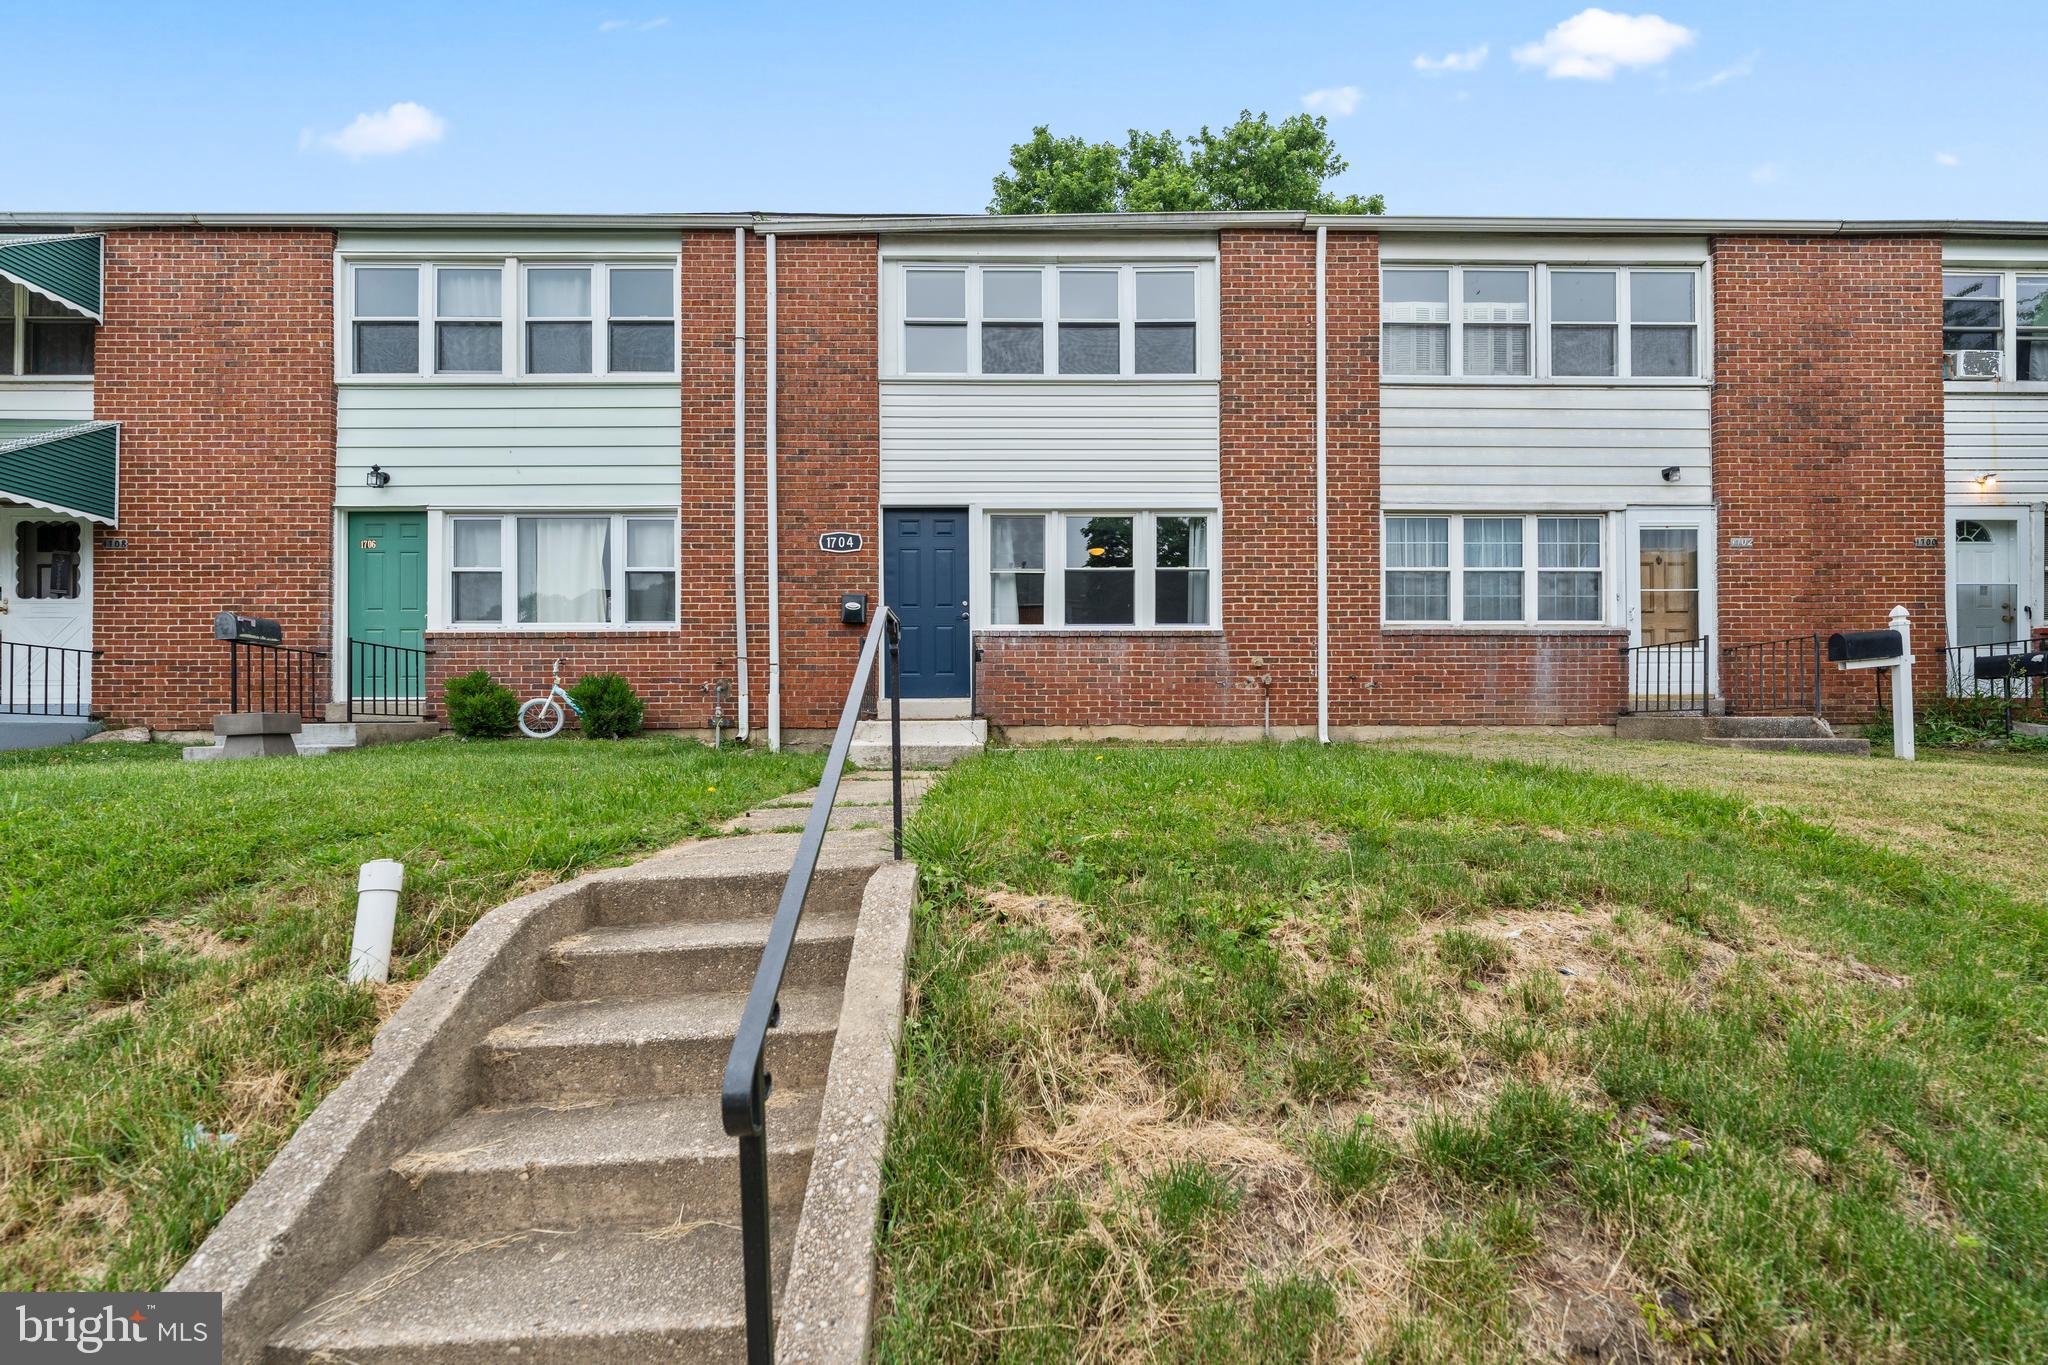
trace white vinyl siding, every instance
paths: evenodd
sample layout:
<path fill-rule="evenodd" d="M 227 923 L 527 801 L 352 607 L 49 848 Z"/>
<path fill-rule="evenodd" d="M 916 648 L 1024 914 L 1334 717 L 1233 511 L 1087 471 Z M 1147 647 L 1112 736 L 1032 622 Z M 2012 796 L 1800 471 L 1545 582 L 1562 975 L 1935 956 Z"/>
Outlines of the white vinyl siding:
<path fill-rule="evenodd" d="M 673 506 L 680 481 L 680 390 L 675 386 L 585 384 L 425 384 L 340 387 L 337 396 L 337 504 L 346 507 L 628 508 Z M 392 475 L 391 485 L 380 491 L 365 487 L 365 475 L 373 462 Z"/>
<path fill-rule="evenodd" d="M 1946 494 L 1953 501 L 2010 503 L 2048 501 L 2048 393 L 1960 391 L 1952 384 L 1945 396 Z M 1987 475 L 1995 476 L 1982 486 L 1977 481 Z"/>
<path fill-rule="evenodd" d="M 1381 497 L 1388 509 L 1457 506 L 1481 509 L 1578 508 L 1607 511 L 1625 505 L 1698 506 L 1708 495 L 1710 487 L 1711 394 L 1705 387 L 1389 385 L 1381 391 Z M 1677 480 L 1665 481 L 1662 470 L 1676 466 Z"/>
<path fill-rule="evenodd" d="M 884 505 L 1130 505 L 1213 506 L 1220 500 L 1218 392 L 1215 385 L 1196 382 L 1063 383 L 1048 379 L 1030 384 L 892 382 L 881 388 L 881 500 Z"/>

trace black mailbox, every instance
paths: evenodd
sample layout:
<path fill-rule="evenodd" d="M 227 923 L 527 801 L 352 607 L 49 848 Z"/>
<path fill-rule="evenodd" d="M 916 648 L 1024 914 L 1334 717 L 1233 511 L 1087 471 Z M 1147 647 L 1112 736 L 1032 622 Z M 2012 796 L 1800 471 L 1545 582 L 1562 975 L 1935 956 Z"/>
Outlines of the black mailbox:
<path fill-rule="evenodd" d="M 236 641 L 260 645 L 280 645 L 282 641 L 282 624 L 275 620 L 244 615 L 232 612 L 220 612 L 214 620 L 214 636 L 216 640 Z"/>
<path fill-rule="evenodd" d="M 868 594 L 856 592 L 841 593 L 840 607 L 842 624 L 850 626 L 865 626 L 868 622 Z"/>
<path fill-rule="evenodd" d="M 1903 642 L 1899 630 L 1881 630 L 1838 632 L 1828 638 L 1827 657 L 1830 662 L 1846 663 L 1897 658 L 1903 654 Z"/>
<path fill-rule="evenodd" d="M 1980 655 L 1975 658 L 1973 666 L 1974 679 L 1978 681 L 1993 681 L 2030 678 L 2048 678 L 2048 650 L 2021 654 Z"/>

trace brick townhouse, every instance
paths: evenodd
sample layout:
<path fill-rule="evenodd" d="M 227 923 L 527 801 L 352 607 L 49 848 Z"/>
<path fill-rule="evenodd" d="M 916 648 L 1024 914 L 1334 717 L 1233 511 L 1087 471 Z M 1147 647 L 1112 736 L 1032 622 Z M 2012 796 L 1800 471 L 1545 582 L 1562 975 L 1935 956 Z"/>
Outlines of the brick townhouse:
<path fill-rule="evenodd" d="M 1870 706 L 1869 683 L 1813 667 L 1803 640 L 1910 608 L 1921 652 L 2024 641 L 2042 621 L 2048 485 L 2048 224 L 1329 218 L 1292 213 L 1008 217 L 0 215 L 0 710 L 78 710 L 170 730 L 202 727 L 233 700 L 216 612 L 274 617 L 305 662 L 305 705 L 433 707 L 444 677 L 480 666 L 530 696 L 551 668 L 627 674 L 661 726 L 702 727 L 718 706 L 750 737 L 797 740 L 831 723 L 860 637 L 839 621 L 842 593 L 866 592 L 905 620 L 905 714 L 979 716 L 1024 738 L 1084 732 L 1355 735 L 1415 724 L 1599 725 L 1646 699 L 1799 706 L 1853 721 Z"/>

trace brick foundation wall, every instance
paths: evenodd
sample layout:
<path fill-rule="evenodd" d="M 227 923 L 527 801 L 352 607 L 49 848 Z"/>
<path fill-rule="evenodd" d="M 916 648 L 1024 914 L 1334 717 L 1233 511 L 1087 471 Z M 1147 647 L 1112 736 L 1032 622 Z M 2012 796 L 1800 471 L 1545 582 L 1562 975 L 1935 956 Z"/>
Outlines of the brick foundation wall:
<path fill-rule="evenodd" d="M 1714 240 L 1715 386 L 1713 405 L 1714 481 L 1719 508 L 1719 645 L 1883 626 L 1892 605 L 1908 606 L 1922 653 L 1945 643 L 1943 433 L 1940 327 L 1941 243 L 1931 238 L 1815 238 L 1740 236 Z M 1860 720 L 1873 707 L 1869 679 L 1825 670 L 1824 708 L 1833 720 Z M 1938 689 L 1937 670 L 1922 669 L 1921 685 Z"/>
<path fill-rule="evenodd" d="M 1467 724 L 1585 726 L 1611 723 L 1626 700 L 1625 672 L 1619 654 L 1627 632 L 1490 634 L 1461 632 L 1385 633 L 1376 654 L 1369 701 L 1347 715 L 1344 724 L 1407 725 Z"/>
<path fill-rule="evenodd" d="M 427 696 L 435 713 L 445 720 L 441 691 L 447 679 L 480 668 L 514 692 L 521 703 L 548 691 L 554 661 L 562 660 L 562 683 L 566 689 L 586 674 L 612 672 L 627 677 L 646 704 L 644 723 L 650 728 L 693 728 L 706 725 L 712 708 L 698 673 L 704 662 L 701 647 L 685 635 L 663 632 L 600 635 L 584 632 L 506 633 L 439 633 L 429 636 Z"/>
<path fill-rule="evenodd" d="M 983 653 L 975 676 L 980 712 L 1003 726 L 1258 726 L 1265 706 L 1260 671 L 1236 657 L 1231 640 L 1224 633 L 1180 634 L 1101 631 L 1041 632 L 984 632 L 975 638 Z"/>
<path fill-rule="evenodd" d="M 119 526 L 98 532 L 94 567 L 95 699 L 112 721 L 175 729 L 203 727 L 229 706 L 226 647 L 211 641 L 211 617 L 225 609 L 280 619 L 292 644 L 325 647 L 329 640 L 335 428 L 333 376 L 333 234 L 321 231 L 143 229 L 111 231 L 105 241 L 105 318 L 96 342 L 95 415 L 122 423 Z"/>

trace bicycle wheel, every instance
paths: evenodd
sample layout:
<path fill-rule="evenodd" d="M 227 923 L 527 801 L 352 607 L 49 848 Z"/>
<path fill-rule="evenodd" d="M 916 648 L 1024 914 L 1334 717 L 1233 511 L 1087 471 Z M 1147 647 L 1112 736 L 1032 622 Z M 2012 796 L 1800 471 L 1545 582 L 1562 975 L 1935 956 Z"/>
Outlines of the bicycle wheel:
<path fill-rule="evenodd" d="M 519 728 L 528 738 L 543 739 L 552 737 L 561 731 L 564 724 L 564 715 L 561 707 L 551 697 L 534 698 L 524 704 L 519 711 Z"/>

